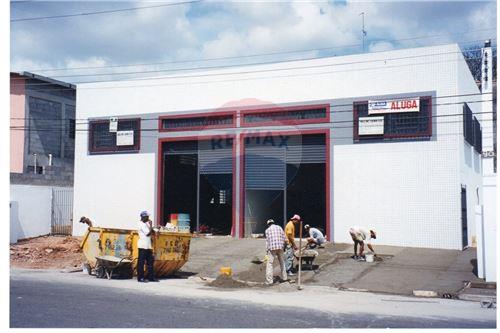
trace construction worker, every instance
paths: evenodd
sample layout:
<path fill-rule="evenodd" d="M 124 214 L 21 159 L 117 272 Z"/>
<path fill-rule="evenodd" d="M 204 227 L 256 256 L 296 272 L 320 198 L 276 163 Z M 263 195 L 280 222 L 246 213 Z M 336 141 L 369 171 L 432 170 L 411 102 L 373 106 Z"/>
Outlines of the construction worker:
<path fill-rule="evenodd" d="M 349 229 L 349 233 L 354 242 L 354 254 L 353 259 L 358 259 L 362 260 L 364 257 L 364 243 L 366 242 L 369 249 L 373 252 L 374 256 L 376 256 L 375 252 L 371 244 L 371 239 L 376 239 L 376 232 L 373 230 L 366 231 L 368 229 L 356 226 L 354 226 Z M 357 251 L 358 243 L 360 246 L 359 256 Z"/>
<path fill-rule="evenodd" d="M 323 234 L 319 229 L 311 227 L 307 224 L 304 227 L 305 231 L 310 235 L 307 239 L 307 245 L 309 248 L 322 247 L 326 240 Z"/>
<path fill-rule="evenodd" d="M 286 242 L 285 255 L 285 261 L 287 273 L 290 276 L 296 275 L 293 272 L 293 267 L 294 253 L 298 248 L 295 242 L 295 227 L 300 223 L 301 217 L 296 213 L 288 222 L 285 227 Z"/>
<path fill-rule="evenodd" d="M 154 270 L 153 266 L 154 262 L 152 242 L 151 237 L 154 233 L 152 222 L 149 218 L 149 213 L 146 211 L 141 211 L 140 216 L 141 220 L 138 225 L 138 232 L 139 238 L 137 243 L 138 247 L 138 255 L 137 274 L 137 278 L 138 282 L 147 282 L 144 278 L 144 266 L 146 262 L 147 268 L 148 278 L 149 282 L 158 282 L 154 276 Z"/>
<path fill-rule="evenodd" d="M 287 273 L 285 267 L 284 258 L 284 254 L 283 250 L 285 245 L 285 234 L 282 228 L 274 223 L 274 220 L 270 219 L 266 221 L 268 227 L 265 231 L 266 240 L 267 256 L 268 257 L 266 267 L 266 283 L 269 285 L 273 284 L 274 280 L 273 274 L 274 270 L 273 264 L 275 259 L 278 260 L 283 281 L 287 281 Z"/>

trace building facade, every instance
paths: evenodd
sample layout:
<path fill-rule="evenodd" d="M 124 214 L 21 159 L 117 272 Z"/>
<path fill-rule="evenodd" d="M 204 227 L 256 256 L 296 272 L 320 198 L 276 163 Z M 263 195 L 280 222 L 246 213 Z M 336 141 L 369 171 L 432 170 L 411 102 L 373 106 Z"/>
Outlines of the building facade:
<path fill-rule="evenodd" d="M 355 224 L 376 229 L 379 244 L 403 246 L 460 249 L 470 244 L 475 236 L 474 207 L 482 201 L 481 157 L 480 93 L 457 44 L 233 68 L 139 80 L 82 84 L 77 91 L 77 118 L 87 120 L 78 126 L 75 147 L 75 216 L 88 215 L 98 226 L 134 228 L 140 211 L 149 210 L 158 224 L 164 224 L 182 214 L 189 217 L 191 229 L 241 237 L 263 233 L 266 219 L 271 218 L 283 225 L 294 213 L 300 214 L 306 223 L 324 229 L 328 238 L 336 242 L 350 242 L 348 229 Z M 74 223 L 73 234 L 81 235 L 86 228 Z"/>
<path fill-rule="evenodd" d="M 76 89 L 74 85 L 27 72 L 10 73 L 10 95 L 11 101 L 10 162 L 11 182 L 26 184 L 44 184 L 56 182 L 61 185 L 72 185 L 73 179 L 75 124 Z"/>
<path fill-rule="evenodd" d="M 73 179 L 74 157 L 76 87 L 71 84 L 27 72 L 10 73 L 10 221 L 10 240 L 13 244 L 19 239 L 49 234 L 71 234 L 72 222 Z"/>

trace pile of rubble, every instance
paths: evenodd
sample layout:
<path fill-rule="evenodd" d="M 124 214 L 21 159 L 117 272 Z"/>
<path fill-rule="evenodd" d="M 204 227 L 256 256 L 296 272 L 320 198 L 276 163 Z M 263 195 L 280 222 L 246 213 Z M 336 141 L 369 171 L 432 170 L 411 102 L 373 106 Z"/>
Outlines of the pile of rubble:
<path fill-rule="evenodd" d="M 80 245 L 80 239 L 76 237 L 66 236 L 43 236 L 29 239 L 22 240 L 15 244 L 11 244 L 10 249 L 10 264 L 14 267 L 46 269 L 64 269 L 81 267 L 84 257 Z"/>

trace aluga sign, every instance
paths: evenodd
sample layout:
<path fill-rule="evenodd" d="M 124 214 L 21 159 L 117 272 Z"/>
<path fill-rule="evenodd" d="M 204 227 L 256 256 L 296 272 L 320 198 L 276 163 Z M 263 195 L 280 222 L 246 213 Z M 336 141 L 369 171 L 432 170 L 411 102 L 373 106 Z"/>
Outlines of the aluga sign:
<path fill-rule="evenodd" d="M 368 101 L 368 112 L 370 115 L 375 114 L 396 113 L 411 112 L 419 112 L 420 108 L 420 100 L 418 99 L 393 100 L 381 101 Z"/>

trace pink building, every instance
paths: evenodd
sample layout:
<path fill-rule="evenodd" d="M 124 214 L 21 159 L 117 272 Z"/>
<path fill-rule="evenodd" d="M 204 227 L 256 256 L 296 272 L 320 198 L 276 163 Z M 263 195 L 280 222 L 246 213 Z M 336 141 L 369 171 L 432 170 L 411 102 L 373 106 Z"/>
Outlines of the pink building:
<path fill-rule="evenodd" d="M 50 185 L 54 182 L 61 183 L 65 186 L 72 186 L 73 179 L 76 87 L 74 85 L 27 72 L 10 73 L 11 131 L 10 161 L 11 183 Z"/>

